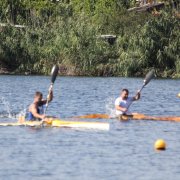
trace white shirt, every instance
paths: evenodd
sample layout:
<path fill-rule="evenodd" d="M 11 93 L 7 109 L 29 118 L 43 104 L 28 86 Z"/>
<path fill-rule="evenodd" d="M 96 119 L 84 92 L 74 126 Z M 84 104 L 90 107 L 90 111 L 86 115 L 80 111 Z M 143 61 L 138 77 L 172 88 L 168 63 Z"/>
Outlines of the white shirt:
<path fill-rule="evenodd" d="M 115 101 L 115 106 L 120 106 L 124 108 L 128 108 L 130 104 L 131 104 L 134 99 L 133 97 L 129 97 L 125 100 L 124 100 L 120 97 L 118 97 Z M 123 114 L 124 112 L 121 111 L 116 109 L 116 115 L 120 115 Z M 125 113 L 128 114 L 132 114 L 128 111 L 126 112 Z"/>

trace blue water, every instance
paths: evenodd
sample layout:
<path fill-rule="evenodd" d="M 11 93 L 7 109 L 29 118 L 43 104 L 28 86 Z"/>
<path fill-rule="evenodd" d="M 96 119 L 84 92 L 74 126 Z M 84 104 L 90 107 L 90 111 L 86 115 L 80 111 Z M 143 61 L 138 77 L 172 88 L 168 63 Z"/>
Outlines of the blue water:
<path fill-rule="evenodd" d="M 110 122 L 110 131 L 83 130 L 52 128 L 7 127 L 0 127 L 0 179 L 4 180 L 25 179 L 59 180 L 73 179 L 77 180 L 81 179 L 94 180 L 94 179 L 111 180 L 121 179 L 126 180 L 136 179 L 141 180 L 159 180 L 164 179 L 169 180 L 173 179 L 177 180 L 180 179 L 180 123 L 155 121 L 134 121 L 120 122 L 114 119 L 109 120 L 105 119 L 99 120 L 95 119 L 95 121 Z M 142 78 L 95 78 L 73 77 L 58 77 L 54 86 L 54 100 L 49 105 L 47 114 L 63 118 L 92 113 L 113 113 L 113 105 L 115 98 L 119 96 L 119 91 L 123 88 L 129 88 L 131 96 L 135 94 L 137 90 L 141 88 L 143 80 Z M 19 113 L 23 114 L 28 106 L 33 100 L 34 91 L 42 91 L 45 97 L 49 87 L 50 81 L 50 77 L 46 76 L 0 76 L 0 122 L 16 122 L 15 118 Z M 142 91 L 141 99 L 131 105 L 131 111 L 138 112 L 150 115 L 172 115 L 180 116 L 180 100 L 175 95 L 180 92 L 179 86 L 180 80 L 152 80 Z M 155 151 L 153 147 L 155 140 L 162 138 L 167 142 L 167 147 L 166 151 Z"/>

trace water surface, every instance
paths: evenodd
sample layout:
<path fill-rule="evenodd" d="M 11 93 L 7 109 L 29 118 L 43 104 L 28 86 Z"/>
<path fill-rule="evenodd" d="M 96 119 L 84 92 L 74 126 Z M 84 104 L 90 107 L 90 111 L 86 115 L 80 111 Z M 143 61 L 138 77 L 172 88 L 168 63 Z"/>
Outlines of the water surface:
<path fill-rule="evenodd" d="M 180 123 L 171 122 L 137 121 L 120 122 L 116 120 L 109 120 L 105 119 L 99 120 L 95 119 L 94 121 L 110 122 L 110 131 L 81 130 L 52 128 L 7 127 L 0 127 L 0 150 L 1 154 L 0 159 L 0 175 L 1 179 L 16 179 L 20 180 L 43 179 L 47 180 L 51 179 L 55 180 L 62 179 L 85 179 L 89 180 L 100 179 L 113 179 L 111 180 L 121 179 L 125 180 L 136 179 L 140 180 L 163 179 L 169 180 L 174 179 L 180 179 Z M 119 96 L 119 91 L 123 88 L 129 88 L 131 96 L 135 94 L 137 90 L 141 88 L 143 82 L 143 78 L 96 78 L 74 77 L 58 77 L 54 86 L 54 101 L 49 105 L 47 113 L 62 118 L 66 118 L 78 115 L 93 113 L 113 113 L 113 106 L 115 98 Z M 34 91 L 42 91 L 46 97 L 50 82 L 50 77 L 46 76 L 0 76 L 0 118 L 1 122 L 16 122 L 15 117 L 20 113 L 24 113 L 28 106 L 33 100 Z M 176 98 L 176 94 L 180 91 L 179 86 L 180 80 L 152 80 L 142 91 L 141 99 L 131 105 L 131 111 L 138 112 L 150 115 L 172 115 L 180 116 L 180 99 Z M 153 148 L 154 141 L 160 138 L 166 139 L 167 147 L 167 151 L 156 152 Z"/>

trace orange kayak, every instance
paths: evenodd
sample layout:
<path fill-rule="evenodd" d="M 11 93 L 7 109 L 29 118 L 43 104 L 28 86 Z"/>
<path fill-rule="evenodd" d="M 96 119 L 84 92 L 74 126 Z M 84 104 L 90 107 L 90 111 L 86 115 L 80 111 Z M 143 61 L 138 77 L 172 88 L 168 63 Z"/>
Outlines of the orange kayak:
<path fill-rule="evenodd" d="M 152 116 L 136 113 L 135 113 L 131 115 L 122 115 L 118 117 L 116 117 L 120 120 L 147 120 L 168 121 L 173 121 L 180 122 L 180 116 Z M 112 119 L 112 117 L 107 114 L 86 114 L 88 115 L 76 116 L 75 118 L 92 119 Z"/>

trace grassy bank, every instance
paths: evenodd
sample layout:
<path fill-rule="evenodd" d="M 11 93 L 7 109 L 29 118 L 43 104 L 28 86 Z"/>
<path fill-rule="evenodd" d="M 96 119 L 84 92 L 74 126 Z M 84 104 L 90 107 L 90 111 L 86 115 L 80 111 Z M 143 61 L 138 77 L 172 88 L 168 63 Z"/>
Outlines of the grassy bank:
<path fill-rule="evenodd" d="M 12 3 L 4 2 L 0 0 L 0 13 L 1 22 L 8 26 L 0 26 L 0 67 L 12 73 L 43 74 L 48 74 L 55 63 L 59 64 L 62 75 L 108 76 L 141 76 L 147 73 L 148 69 L 155 68 L 159 77 L 180 77 L 180 20 L 175 14 L 179 9 L 178 5 L 175 9 L 168 5 L 157 14 L 148 12 L 138 13 L 129 12 L 126 10 L 134 5 L 134 1 L 126 1 L 102 0 L 89 2 L 88 0 L 58 1 L 60 2 L 46 0 L 46 1 L 41 0 L 35 1 L 17 0 Z M 103 34 L 113 34 L 118 36 L 113 46 L 99 36 Z M 20 24 L 26 27 L 15 27 L 14 24 Z"/>

